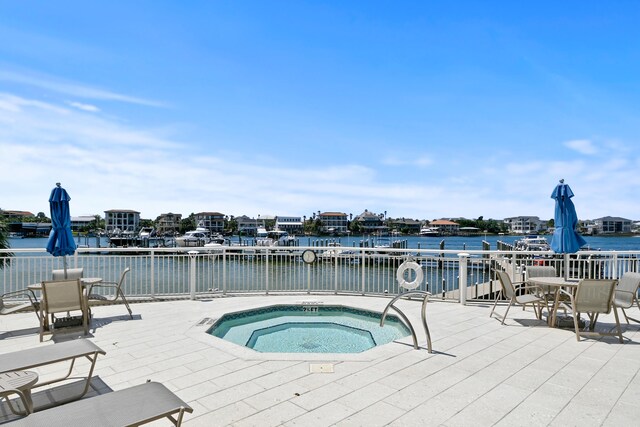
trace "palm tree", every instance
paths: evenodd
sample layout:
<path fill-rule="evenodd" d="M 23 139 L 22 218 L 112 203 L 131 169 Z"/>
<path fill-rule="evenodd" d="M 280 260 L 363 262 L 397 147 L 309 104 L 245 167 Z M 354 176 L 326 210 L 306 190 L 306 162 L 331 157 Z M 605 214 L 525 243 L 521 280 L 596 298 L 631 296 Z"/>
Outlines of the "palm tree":
<path fill-rule="evenodd" d="M 8 239 L 8 229 L 5 223 L 0 218 L 0 250 L 5 249 L 9 249 L 10 247 Z M 9 265 L 10 261 L 13 256 L 13 253 L 7 252 L 2 252 L 0 255 L 0 269 L 4 268 L 5 265 Z"/>

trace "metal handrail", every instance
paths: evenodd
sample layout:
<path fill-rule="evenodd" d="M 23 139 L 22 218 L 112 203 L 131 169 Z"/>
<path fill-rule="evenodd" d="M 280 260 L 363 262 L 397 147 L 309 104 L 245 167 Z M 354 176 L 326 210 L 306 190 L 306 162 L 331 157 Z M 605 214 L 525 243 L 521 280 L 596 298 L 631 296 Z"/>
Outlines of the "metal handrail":
<path fill-rule="evenodd" d="M 419 296 L 423 298 L 421 309 L 421 316 L 422 322 L 427 338 L 427 347 L 428 353 L 432 353 L 432 343 L 426 319 L 426 307 L 430 294 L 429 292 L 413 290 L 396 296 L 388 303 L 381 316 L 380 326 L 383 327 L 387 315 L 390 308 L 393 308 L 400 317 L 405 321 L 411 332 L 414 345 L 414 349 L 418 350 L 419 348 L 417 337 L 413 326 L 407 316 L 398 308 L 393 304 L 399 299 L 407 297 Z"/>

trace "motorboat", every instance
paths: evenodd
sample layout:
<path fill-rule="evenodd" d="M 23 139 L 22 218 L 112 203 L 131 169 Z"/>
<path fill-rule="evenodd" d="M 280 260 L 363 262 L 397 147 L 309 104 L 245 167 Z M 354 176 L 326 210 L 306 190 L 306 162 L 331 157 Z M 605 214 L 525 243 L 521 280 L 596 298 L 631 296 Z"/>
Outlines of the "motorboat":
<path fill-rule="evenodd" d="M 178 247 L 201 247 L 211 242 L 211 237 L 210 232 L 207 228 L 199 227 L 194 230 L 188 231 L 183 235 L 175 238 L 175 242 Z"/>
<path fill-rule="evenodd" d="M 523 251 L 552 251 L 549 243 L 545 237 L 534 235 L 530 235 L 522 238 L 514 242 L 514 250 Z"/>
<path fill-rule="evenodd" d="M 436 227 L 422 227 L 420 231 L 420 236 L 431 237 L 436 237 L 440 235 L 439 229 Z"/>
<path fill-rule="evenodd" d="M 256 246 L 293 246 L 295 243 L 295 237 L 289 235 L 287 231 L 281 230 L 273 230 L 265 232 L 267 234 L 256 238 Z M 262 234 L 259 229 L 258 237 Z"/>

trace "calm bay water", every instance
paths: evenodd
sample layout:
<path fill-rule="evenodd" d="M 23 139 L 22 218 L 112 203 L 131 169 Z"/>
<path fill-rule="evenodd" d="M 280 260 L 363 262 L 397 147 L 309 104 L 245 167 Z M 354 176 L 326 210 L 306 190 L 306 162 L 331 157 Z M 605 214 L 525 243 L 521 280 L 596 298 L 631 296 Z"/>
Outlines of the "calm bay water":
<path fill-rule="evenodd" d="M 482 240 L 488 241 L 491 245 L 491 249 L 497 249 L 496 244 L 498 240 L 511 244 L 522 236 L 502 236 L 488 235 L 482 236 L 422 237 L 418 236 L 406 236 L 392 237 L 380 239 L 386 242 L 397 240 L 406 240 L 409 248 L 414 249 L 440 249 L 440 241 L 444 241 L 445 249 L 458 250 L 482 250 Z M 627 236 L 621 237 L 615 236 L 584 236 L 591 250 L 640 251 L 640 236 Z M 298 237 L 300 246 L 310 246 L 332 242 L 337 242 L 344 246 L 358 246 L 362 240 L 368 240 L 371 246 L 376 239 L 360 236 L 356 236 L 333 238 L 309 236 Z M 10 238 L 9 242 L 12 248 L 46 248 L 47 238 L 32 238 L 16 239 Z M 93 247 L 108 247 L 108 242 L 106 238 L 83 238 L 76 238 L 76 243 Z M 237 236 L 232 236 L 231 241 L 236 243 L 240 240 Z M 546 236 L 550 242 L 552 236 Z M 247 238 L 241 239 L 244 243 Z"/>

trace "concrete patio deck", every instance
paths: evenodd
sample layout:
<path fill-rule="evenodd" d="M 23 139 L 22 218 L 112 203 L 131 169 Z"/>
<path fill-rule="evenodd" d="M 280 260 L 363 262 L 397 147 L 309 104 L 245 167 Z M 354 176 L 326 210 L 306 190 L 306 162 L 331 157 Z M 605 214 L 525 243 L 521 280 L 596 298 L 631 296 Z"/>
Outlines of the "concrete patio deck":
<path fill-rule="evenodd" d="M 480 426 L 553 425 L 608 426 L 637 425 L 640 415 L 640 324 L 623 325 L 624 346 L 612 338 L 577 342 L 573 330 L 553 329 L 535 318 L 532 311 L 513 307 L 504 327 L 496 318 L 489 318 L 490 304 L 459 304 L 434 300 L 428 304 L 427 316 L 435 353 L 412 349 L 409 338 L 358 354 L 332 355 L 260 354 L 205 334 L 210 324 L 201 320 L 217 318 L 226 312 L 274 304 L 318 301 L 383 311 L 389 298 L 322 295 L 224 297 L 198 301 L 173 301 L 133 304 L 134 320 L 130 320 L 123 306 L 95 307 L 90 339 L 108 353 L 98 358 L 91 395 L 105 393 L 152 380 L 161 382 L 193 407 L 194 413 L 185 415 L 185 426 L 432 426 Z M 30 312 L 0 317 L 0 349 L 2 353 L 55 343 L 38 341 L 36 317 Z M 398 304 L 419 327 L 420 302 L 404 300 Z M 331 363 L 333 373 L 311 373 L 311 364 Z M 601 317 L 602 326 L 610 326 L 612 317 Z M 58 334 L 56 341 L 72 338 Z M 170 425 L 166 419 L 152 424 Z M 426 339 L 418 330 L 421 345 Z"/>

